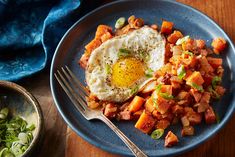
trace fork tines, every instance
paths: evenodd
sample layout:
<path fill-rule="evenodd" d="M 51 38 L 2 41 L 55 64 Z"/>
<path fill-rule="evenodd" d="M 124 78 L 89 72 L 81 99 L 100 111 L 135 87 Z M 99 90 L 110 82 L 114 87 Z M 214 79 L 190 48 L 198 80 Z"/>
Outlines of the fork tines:
<path fill-rule="evenodd" d="M 85 117 L 84 112 L 84 111 L 88 109 L 86 102 L 86 98 L 88 95 L 88 91 L 76 77 L 72 71 L 66 66 L 65 67 L 61 67 L 61 70 L 57 70 L 56 74 L 55 72 L 54 74 L 57 80 L 63 89 L 70 99 L 76 106 L 76 107 Z"/>

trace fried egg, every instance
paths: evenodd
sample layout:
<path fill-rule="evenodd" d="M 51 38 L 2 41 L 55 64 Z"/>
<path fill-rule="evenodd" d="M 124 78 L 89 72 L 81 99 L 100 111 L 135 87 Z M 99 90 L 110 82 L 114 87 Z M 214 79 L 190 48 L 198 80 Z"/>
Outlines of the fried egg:
<path fill-rule="evenodd" d="M 165 38 L 158 32 L 147 26 L 145 26 L 139 29 L 134 30 L 126 34 L 118 36 L 108 40 L 102 44 L 92 52 L 88 62 L 85 74 L 87 84 L 92 94 L 96 95 L 100 100 L 114 102 L 123 102 L 127 100 L 135 94 L 142 87 L 151 80 L 151 72 L 155 71 L 159 69 L 164 65 L 165 55 Z"/>

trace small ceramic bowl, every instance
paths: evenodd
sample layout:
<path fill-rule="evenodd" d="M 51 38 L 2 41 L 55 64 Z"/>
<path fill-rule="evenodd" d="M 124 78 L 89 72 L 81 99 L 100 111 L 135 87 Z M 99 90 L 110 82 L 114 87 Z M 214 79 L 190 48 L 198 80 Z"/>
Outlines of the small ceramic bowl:
<path fill-rule="evenodd" d="M 43 117 L 42 112 L 40 106 L 38 102 L 32 94 L 31 94 L 22 87 L 14 83 L 6 81 L 0 81 L 0 108 L 6 107 L 9 108 L 10 112 L 9 113 L 13 116 L 17 116 L 15 115 L 22 117 L 26 120 L 29 125 L 34 124 L 36 127 L 34 131 L 33 130 L 33 135 L 34 137 L 30 145 L 27 150 L 26 150 L 22 156 L 23 157 L 27 157 L 32 156 L 32 154 L 36 149 L 36 148 L 40 146 L 38 145 L 41 140 L 43 132 Z"/>

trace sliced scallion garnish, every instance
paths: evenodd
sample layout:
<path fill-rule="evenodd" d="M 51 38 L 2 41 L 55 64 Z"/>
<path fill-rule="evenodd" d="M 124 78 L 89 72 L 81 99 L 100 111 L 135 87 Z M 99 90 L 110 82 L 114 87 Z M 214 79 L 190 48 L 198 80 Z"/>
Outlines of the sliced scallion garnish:
<path fill-rule="evenodd" d="M 115 24 L 115 28 L 118 29 L 122 28 L 124 26 L 126 19 L 124 17 L 120 17 L 116 22 Z"/>
<path fill-rule="evenodd" d="M 125 57 L 129 56 L 131 52 L 130 51 L 130 50 L 124 48 L 120 48 L 122 49 L 119 49 L 118 56 L 119 58 L 124 57 Z"/>
<path fill-rule="evenodd" d="M 161 93 L 160 91 L 159 95 L 163 98 L 169 100 L 174 99 L 174 96 L 170 94 L 166 93 Z"/>
<path fill-rule="evenodd" d="M 153 72 L 155 72 L 151 69 L 147 69 L 145 73 L 145 76 L 149 78 L 151 78 L 153 76 Z"/>
<path fill-rule="evenodd" d="M 214 90 L 216 86 L 216 85 L 221 82 L 221 77 L 216 76 L 214 78 L 213 76 L 212 82 L 212 86 Z"/>
<path fill-rule="evenodd" d="M 200 86 L 193 82 L 192 84 L 191 82 L 191 86 L 201 92 L 205 91 L 204 90 L 202 86 Z"/>
<path fill-rule="evenodd" d="M 151 134 L 151 138 L 155 140 L 159 139 L 160 138 L 161 138 L 164 133 L 164 129 L 158 129 L 154 130 Z"/>
<path fill-rule="evenodd" d="M 182 64 L 178 70 L 177 69 L 177 74 L 180 79 L 183 79 L 185 77 L 186 73 L 186 71 L 183 65 Z"/>

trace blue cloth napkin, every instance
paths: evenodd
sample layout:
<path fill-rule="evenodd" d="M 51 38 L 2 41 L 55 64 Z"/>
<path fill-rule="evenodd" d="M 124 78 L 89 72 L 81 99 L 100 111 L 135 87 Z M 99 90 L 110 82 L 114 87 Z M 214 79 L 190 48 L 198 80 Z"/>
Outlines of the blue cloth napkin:
<path fill-rule="evenodd" d="M 64 34 L 69 28 L 74 23 L 83 15 L 95 7 L 96 7 L 97 3 L 89 2 L 89 4 L 81 4 L 81 0 L 0 0 L 0 80 L 18 80 L 27 76 L 29 76 L 44 69 L 49 64 L 57 45 Z"/>

